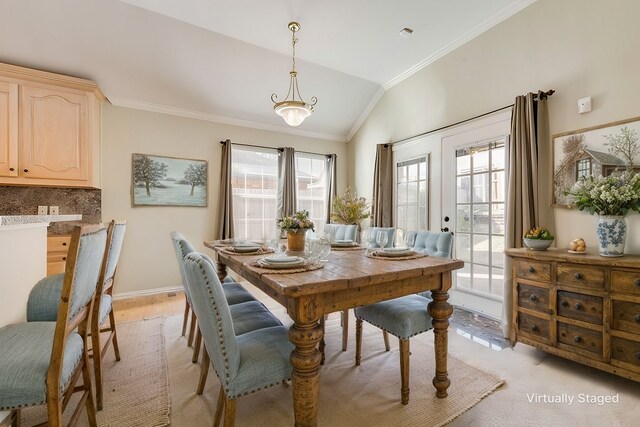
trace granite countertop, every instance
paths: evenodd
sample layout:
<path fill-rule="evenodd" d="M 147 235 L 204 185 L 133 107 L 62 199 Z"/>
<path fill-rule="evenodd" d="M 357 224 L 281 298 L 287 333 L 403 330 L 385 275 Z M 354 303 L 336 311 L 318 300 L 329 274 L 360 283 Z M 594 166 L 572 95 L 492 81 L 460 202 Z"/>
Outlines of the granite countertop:
<path fill-rule="evenodd" d="M 82 220 L 82 214 L 76 214 L 74 215 L 5 215 L 0 215 L 0 226 L 5 225 L 11 225 L 28 224 L 50 222 L 77 221 Z"/>

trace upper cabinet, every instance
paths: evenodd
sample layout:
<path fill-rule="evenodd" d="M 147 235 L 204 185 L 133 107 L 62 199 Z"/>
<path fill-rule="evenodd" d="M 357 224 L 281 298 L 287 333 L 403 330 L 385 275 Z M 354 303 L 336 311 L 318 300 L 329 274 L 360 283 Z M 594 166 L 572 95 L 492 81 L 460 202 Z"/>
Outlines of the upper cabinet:
<path fill-rule="evenodd" d="M 0 184 L 89 187 L 100 188 L 100 106 L 104 96 L 94 82 L 86 80 L 4 64 L 0 64 Z"/>

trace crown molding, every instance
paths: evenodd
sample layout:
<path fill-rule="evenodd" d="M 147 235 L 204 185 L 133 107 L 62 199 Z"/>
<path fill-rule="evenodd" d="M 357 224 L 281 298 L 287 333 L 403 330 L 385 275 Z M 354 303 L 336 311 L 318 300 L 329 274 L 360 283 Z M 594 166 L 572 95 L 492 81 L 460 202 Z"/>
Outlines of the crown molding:
<path fill-rule="evenodd" d="M 325 140 L 340 142 L 347 142 L 347 138 L 342 135 L 327 134 L 318 132 L 307 131 L 295 128 L 268 124 L 264 123 L 240 119 L 219 115 L 148 102 L 119 97 L 109 97 L 110 102 L 116 106 L 188 118 L 242 127 L 269 131 Z"/>
<path fill-rule="evenodd" d="M 381 85 L 371 98 L 369 102 L 365 108 L 361 113 L 349 132 L 347 136 L 347 141 L 351 140 L 355 134 L 360 128 L 373 109 L 377 104 L 386 91 Z"/>
<path fill-rule="evenodd" d="M 519 12 L 537 1 L 538 0 L 524 0 L 510 5 L 500 10 L 475 27 L 415 65 L 391 80 L 383 84 L 383 88 L 387 90 L 403 81 L 419 71 L 429 65 L 476 37 Z"/>

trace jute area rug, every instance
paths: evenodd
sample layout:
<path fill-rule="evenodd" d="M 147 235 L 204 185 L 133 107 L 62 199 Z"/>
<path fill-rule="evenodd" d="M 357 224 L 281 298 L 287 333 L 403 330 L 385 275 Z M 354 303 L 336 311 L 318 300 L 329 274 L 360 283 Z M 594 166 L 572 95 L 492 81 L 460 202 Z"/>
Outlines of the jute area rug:
<path fill-rule="evenodd" d="M 503 381 L 498 377 L 472 367 L 450 355 L 448 359 L 448 369 L 451 381 L 447 399 L 437 399 L 431 382 L 435 372 L 433 333 L 424 333 L 411 339 L 410 375 L 410 402 L 407 406 L 400 404 L 400 382 L 399 353 L 396 339 L 392 340 L 392 351 L 385 352 L 381 331 L 365 323 L 363 334 L 363 359 L 360 367 L 354 366 L 355 335 L 354 331 L 355 319 L 351 317 L 349 346 L 346 352 L 341 351 L 341 330 L 339 316 L 333 313 L 326 324 L 326 361 L 320 372 L 321 379 L 318 421 L 319 426 L 426 426 L 442 426 L 456 418 L 502 385 Z M 166 337 L 172 405 L 171 426 L 211 426 L 220 384 L 212 368 L 203 395 L 195 395 L 200 365 L 191 363 L 192 349 L 187 347 L 185 338 L 180 336 L 181 319 L 178 315 L 167 319 Z M 236 426 L 293 426 L 292 390 L 291 385 L 280 385 L 238 399 Z M 287 325 L 291 323 L 284 312 L 271 309 Z"/>
<path fill-rule="evenodd" d="M 111 346 L 103 360 L 104 395 L 103 410 L 96 413 L 99 427 L 139 427 L 168 426 L 170 405 L 166 355 L 165 350 L 165 317 L 157 317 L 147 320 L 117 324 L 117 330 L 121 361 L 116 361 Z M 32 426 L 46 421 L 46 405 L 21 410 L 22 426 Z M 83 410 L 79 418 L 78 426 L 88 426 L 87 410 Z M 72 408 L 68 406 L 65 416 L 65 425 L 71 416 Z M 69 405 L 75 406 L 80 393 L 76 393 Z M 90 360 L 90 369 L 93 373 L 93 366 Z"/>

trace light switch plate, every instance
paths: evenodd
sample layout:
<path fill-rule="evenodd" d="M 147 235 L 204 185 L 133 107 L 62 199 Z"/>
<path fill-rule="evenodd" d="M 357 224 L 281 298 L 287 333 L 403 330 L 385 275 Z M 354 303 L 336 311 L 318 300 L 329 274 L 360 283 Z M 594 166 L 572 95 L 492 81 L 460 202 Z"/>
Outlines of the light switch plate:
<path fill-rule="evenodd" d="M 38 215 L 47 215 L 48 213 L 48 206 L 38 206 Z"/>
<path fill-rule="evenodd" d="M 49 209 L 49 214 L 52 215 L 58 215 L 59 213 L 59 206 L 50 206 Z"/>

